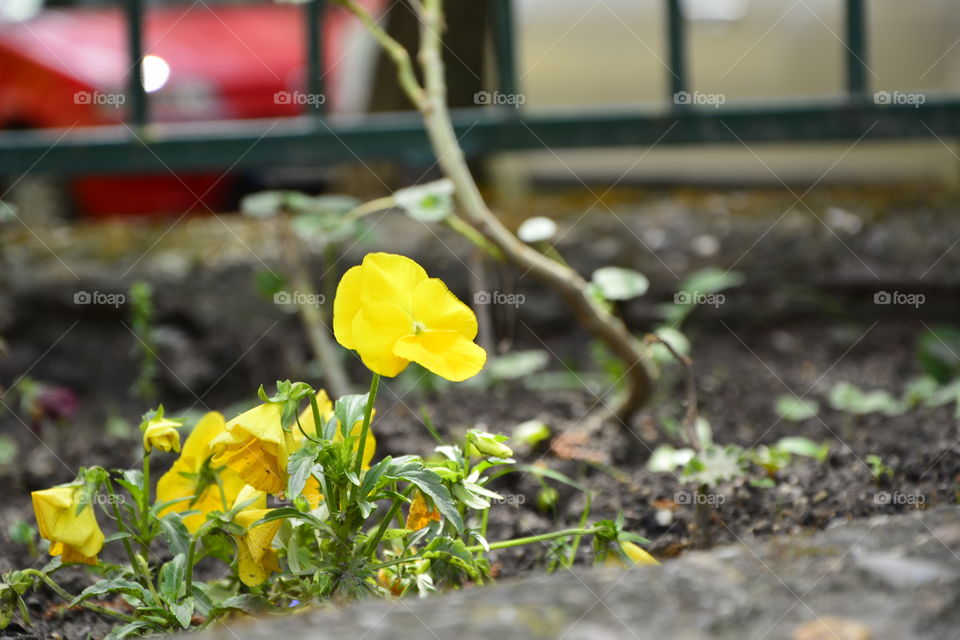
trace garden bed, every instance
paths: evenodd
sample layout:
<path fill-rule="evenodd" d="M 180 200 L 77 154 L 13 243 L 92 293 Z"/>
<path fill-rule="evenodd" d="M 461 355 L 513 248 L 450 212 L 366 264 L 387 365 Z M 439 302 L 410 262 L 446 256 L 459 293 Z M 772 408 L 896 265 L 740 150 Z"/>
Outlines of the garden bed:
<path fill-rule="evenodd" d="M 677 473 L 652 473 L 646 469 L 651 450 L 664 443 L 679 444 L 666 427 L 683 416 L 684 387 L 679 376 L 632 425 L 632 430 L 610 430 L 578 441 L 583 417 L 602 402 L 593 392 L 581 389 L 530 390 L 518 379 L 442 394 L 425 388 L 412 376 L 384 381 L 374 423 L 379 455 L 428 454 L 435 444 L 422 422 L 424 410 L 445 438 L 458 439 L 472 426 L 509 434 L 523 420 L 540 420 L 550 427 L 554 439 L 529 450 L 517 446 L 519 462 L 545 465 L 584 484 L 594 493 L 591 520 L 626 515 L 626 529 L 649 538 L 652 553 L 662 559 L 725 542 L 750 541 L 820 529 L 831 522 L 957 504 L 960 481 L 960 449 L 954 405 L 914 409 L 900 415 L 857 415 L 831 408 L 828 396 L 838 382 L 902 394 L 908 380 L 922 373 L 915 344 L 934 321 L 949 315 L 948 295 L 956 295 L 950 277 L 933 274 L 930 280 L 943 294 L 922 310 L 871 306 L 872 291 L 912 282 L 908 272 L 883 272 L 883 279 L 853 274 L 855 259 L 845 256 L 810 272 L 806 292 L 832 278 L 835 289 L 828 298 L 786 294 L 780 284 L 746 269 L 747 285 L 729 293 L 723 308 L 697 310 L 688 327 L 702 416 L 709 418 L 716 443 L 742 446 L 771 445 L 788 435 L 830 444 L 824 462 L 800 457 L 774 475 L 774 487 L 751 486 L 759 471 L 720 484 L 711 494 L 714 505 L 706 537 L 694 532 L 693 488 Z M 137 368 L 129 354 L 136 341 L 124 325 L 124 309 L 77 307 L 69 302 L 78 287 L 122 290 L 123 282 L 110 274 L 149 243 L 149 233 L 134 229 L 122 238 L 137 248 L 114 255 L 68 259 L 79 279 L 63 276 L 52 257 L 17 256 L 0 330 L 10 344 L 0 380 L 9 386 L 20 374 L 69 386 L 79 393 L 81 407 L 73 423 L 32 430 L 29 417 L 15 405 L 0 416 L 3 432 L 15 438 L 22 453 L 0 473 L 4 501 L 0 513 L 4 531 L 17 520 L 32 521 L 28 491 L 70 480 L 79 465 L 126 466 L 138 457 L 137 436 L 105 435 L 104 424 L 111 415 L 135 422 L 144 409 L 127 393 Z M 222 240 L 212 269 L 201 243 L 181 255 L 161 245 L 162 259 L 152 254 L 130 273 L 157 283 L 158 322 L 162 335 L 160 391 L 169 412 L 254 403 L 256 386 L 280 378 L 309 377 L 297 319 L 256 296 L 251 283 L 257 261 Z M 548 353 L 548 369 L 569 379 L 588 378 L 597 368 L 583 334 L 568 323 L 536 285 L 522 281 L 518 289 L 531 297 L 517 310 L 498 309 L 495 318 L 515 349 L 538 349 Z M 537 507 L 541 484 L 529 474 L 510 474 L 494 485 L 506 500 L 491 511 L 490 540 L 524 536 L 576 524 L 584 507 L 584 493 L 559 484 L 555 510 Z M 42 592 L 27 598 L 36 626 L 30 631 L 7 628 L 7 637 L 100 637 L 109 626 L 88 611 L 64 611 L 52 593 Z M 548 554 L 547 544 L 493 552 L 493 572 L 504 579 L 543 570 Z M 819 415 L 798 421 L 779 420 L 775 398 L 793 394 L 820 401 Z M 27 558 L 26 548 L 8 541 L 0 553 L 0 571 L 46 561 Z M 743 231 L 734 223 L 727 246 L 742 247 L 756 226 L 776 218 L 772 207 L 764 219 L 743 215 Z M 635 331 L 650 327 L 654 302 L 645 300 L 623 309 Z M 897 220 L 868 227 L 869 234 L 893 253 L 911 238 L 876 230 L 902 224 Z M 653 275 L 653 298 L 667 299 L 676 283 L 649 264 L 636 266 Z M 617 234 L 616 222 L 607 218 L 604 233 L 592 238 L 599 250 Z M 690 236 L 695 223 L 679 214 L 672 237 Z M 65 587 L 76 594 L 85 585 L 82 571 L 72 569 Z M 804 238 L 773 232 L 773 243 L 802 247 Z M 408 246 L 410 254 L 436 255 L 436 245 Z M 438 269 L 451 273 L 459 269 L 450 259 L 434 261 Z M 892 473 L 878 475 L 868 456 L 876 456 Z M 632 214 L 653 227 L 649 205 Z M 353 249 L 343 261 L 347 267 L 362 249 Z M 576 258 L 588 264 L 598 259 L 588 252 Z M 794 261 L 806 264 L 807 258 L 799 248 Z M 788 273 L 790 260 L 773 261 Z M 263 248 L 268 262 L 278 247 Z M 583 548 L 580 563 L 589 561 L 589 549 Z"/>

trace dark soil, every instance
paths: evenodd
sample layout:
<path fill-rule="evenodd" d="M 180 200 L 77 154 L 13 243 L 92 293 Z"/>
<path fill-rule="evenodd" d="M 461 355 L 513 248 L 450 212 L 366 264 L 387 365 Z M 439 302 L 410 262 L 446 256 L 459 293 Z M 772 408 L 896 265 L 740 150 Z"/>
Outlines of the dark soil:
<path fill-rule="evenodd" d="M 711 420 L 716 442 L 744 445 L 771 444 L 786 435 L 801 435 L 831 444 L 829 459 L 823 464 L 800 458 L 777 476 L 775 489 L 752 488 L 745 480 L 727 483 L 715 491 L 723 502 L 713 510 L 708 545 L 823 527 L 835 519 L 850 519 L 956 502 L 960 475 L 960 447 L 953 405 L 934 410 L 919 409 L 898 417 L 875 415 L 857 417 L 831 410 L 825 398 L 828 389 L 839 380 L 900 393 L 906 380 L 920 373 L 913 346 L 924 325 L 911 321 L 854 324 L 805 322 L 774 327 L 703 323 L 695 327 L 694 357 L 702 414 Z M 682 384 L 664 391 L 665 401 L 637 419 L 632 431 L 604 433 L 589 447 L 614 451 L 614 468 L 560 456 L 548 447 L 519 454 L 520 462 L 545 464 L 585 484 L 595 493 L 591 519 L 609 518 L 624 512 L 628 529 L 649 538 L 654 554 L 667 558 L 704 542 L 690 531 L 695 512 L 677 493 L 692 490 L 673 474 L 648 472 L 644 467 L 651 448 L 671 440 L 658 429 L 666 416 L 682 416 Z M 388 382 L 379 400 L 376 427 L 379 454 L 429 453 L 433 445 L 420 416 L 424 408 L 442 433 L 454 438 L 475 424 L 508 434 L 519 421 L 536 418 L 549 424 L 557 436 L 577 429 L 584 415 L 600 404 L 598 398 L 584 391 L 530 392 L 516 382 L 485 391 L 425 392 Z M 28 491 L 68 480 L 74 464 L 122 466 L 135 459 L 136 443 L 104 439 L 93 422 L 42 431 L 51 453 L 9 413 L 2 418 L 8 433 L 16 433 L 23 447 L 23 463 L 3 471 L 4 503 L 0 518 L 5 528 L 18 519 L 31 519 Z M 538 481 L 525 474 L 511 474 L 498 481 L 497 487 L 509 500 L 491 511 L 490 540 L 526 535 L 575 524 L 585 503 L 583 494 L 560 484 L 556 514 L 537 510 Z M 52 637 L 79 638 L 102 635 L 109 625 L 85 611 L 64 611 L 51 593 L 41 592 L 27 599 L 36 624 L 29 632 L 11 625 L 4 637 Z M 548 553 L 546 545 L 495 553 L 494 569 L 501 577 L 541 569 Z M 808 394 L 822 402 L 820 416 L 798 423 L 778 421 L 772 405 L 777 394 Z M 550 337 L 545 346 L 568 362 L 590 364 L 579 334 L 570 333 Z M 0 552 L 0 570 L 41 565 L 45 558 L 29 559 L 24 548 L 8 541 Z M 869 454 L 877 454 L 895 472 L 892 479 L 877 483 L 864 459 Z M 922 505 L 877 503 L 877 492 L 921 497 Z M 79 592 L 87 580 L 82 570 L 72 569 L 64 587 Z M 530 336 L 517 335 L 518 346 L 536 346 Z M 590 554 L 585 544 L 581 554 L 586 563 Z"/>

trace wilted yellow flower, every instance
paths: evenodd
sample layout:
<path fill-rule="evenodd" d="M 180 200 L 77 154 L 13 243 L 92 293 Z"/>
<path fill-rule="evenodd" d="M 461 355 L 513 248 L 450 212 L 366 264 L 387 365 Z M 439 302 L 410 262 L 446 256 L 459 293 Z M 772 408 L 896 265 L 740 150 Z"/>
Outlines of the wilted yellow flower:
<path fill-rule="evenodd" d="M 282 520 L 276 520 L 250 528 L 250 525 L 266 516 L 270 510 L 266 508 L 266 495 L 249 486 L 245 486 L 236 499 L 235 506 L 256 497 L 254 502 L 236 514 L 233 521 L 247 530 L 243 535 L 234 537 L 237 545 L 238 573 L 241 580 L 247 586 L 261 585 L 271 573 L 280 571 L 277 553 L 272 548 L 272 542 L 282 523 Z"/>
<path fill-rule="evenodd" d="M 143 428 L 143 444 L 145 451 L 150 452 L 154 447 L 165 452 L 173 451 L 180 452 L 180 437 L 177 429 L 182 426 L 180 422 L 164 418 L 161 411 L 158 416 L 148 421 Z"/>
<path fill-rule="evenodd" d="M 617 543 L 634 565 L 641 566 L 655 566 L 660 564 L 655 558 L 642 548 L 634 543 L 627 541 L 620 541 Z M 608 555 L 608 559 L 612 559 L 614 564 L 623 565 L 617 556 L 612 553 Z"/>
<path fill-rule="evenodd" d="M 409 510 L 405 525 L 406 529 L 415 531 L 428 526 L 431 521 L 441 521 L 441 513 L 437 510 L 431 510 L 427 505 L 426 499 L 420 491 L 417 491 Z"/>
<path fill-rule="evenodd" d="M 200 419 L 184 443 L 182 452 L 169 471 L 160 478 L 157 485 L 157 504 L 193 496 L 192 500 L 185 500 L 168 506 L 159 512 L 160 516 L 173 512 L 194 511 L 198 512 L 184 517 L 183 521 L 190 533 L 195 533 L 206 520 L 207 514 L 216 510 L 225 511 L 229 509 L 244 484 L 236 472 L 226 467 L 217 468 L 210 462 L 213 452 L 210 446 L 211 440 L 225 431 L 224 417 L 219 412 L 209 412 Z"/>
<path fill-rule="evenodd" d="M 299 445 L 295 433 L 286 431 L 281 427 L 282 403 L 266 402 L 249 410 L 226 423 L 224 432 L 214 438 L 210 444 L 215 454 L 212 461 L 216 466 L 224 465 L 235 471 L 244 482 L 263 492 L 277 494 L 285 489 L 288 477 L 287 468 L 288 457 Z"/>
<path fill-rule="evenodd" d="M 353 267 L 345 273 L 338 286 L 334 303 L 334 332 L 339 343 L 347 348 L 356 350 L 367 367 L 377 374 L 396 377 L 412 360 L 448 380 L 461 381 L 476 375 L 482 368 L 486 359 L 486 352 L 473 342 L 478 330 L 476 317 L 470 308 L 453 295 L 441 280 L 429 277 L 420 265 L 405 256 L 383 253 L 373 253 L 366 256 L 361 265 Z"/>
<path fill-rule="evenodd" d="M 87 564 L 96 564 L 98 554 L 104 544 L 104 535 L 99 527 L 92 505 L 85 504 L 78 514 L 77 510 L 82 490 L 81 485 L 63 485 L 31 493 L 34 511 L 40 535 L 51 542 L 50 555 L 60 555 L 63 562 L 75 562 Z"/>

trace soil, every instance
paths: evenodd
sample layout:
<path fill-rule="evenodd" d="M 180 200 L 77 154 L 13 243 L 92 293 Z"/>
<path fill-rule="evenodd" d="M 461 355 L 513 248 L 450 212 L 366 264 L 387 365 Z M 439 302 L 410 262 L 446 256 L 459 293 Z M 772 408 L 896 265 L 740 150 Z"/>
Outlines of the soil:
<path fill-rule="evenodd" d="M 761 538 L 822 527 L 836 519 L 850 519 L 956 503 L 960 471 L 960 445 L 952 407 L 913 411 L 898 417 L 875 415 L 857 417 L 831 410 L 823 397 L 832 384 L 842 381 L 900 392 L 906 379 L 920 373 L 912 344 L 924 327 L 913 322 L 845 325 L 805 323 L 794 326 L 756 327 L 699 325 L 693 353 L 703 415 L 711 420 L 716 442 L 742 445 L 772 444 L 785 435 L 800 435 L 831 443 L 830 455 L 824 464 L 801 458 L 777 475 L 775 489 L 752 488 L 745 480 L 726 483 L 715 490 L 722 501 L 713 511 L 708 544 Z M 665 416 L 682 415 L 680 384 L 662 405 L 639 417 L 632 432 L 604 433 L 590 448 L 615 450 L 615 469 L 563 456 L 547 447 L 518 455 L 521 463 L 544 464 L 582 482 L 594 492 L 591 519 L 610 518 L 623 511 L 628 529 L 649 538 L 652 553 L 664 559 L 705 543 L 691 532 L 695 509 L 681 497 L 692 489 L 673 473 L 649 473 L 644 467 L 651 448 L 669 440 L 657 428 Z M 426 393 L 387 383 L 379 400 L 376 427 L 380 454 L 429 453 L 433 445 L 420 416 L 424 407 L 443 434 L 458 438 L 464 429 L 481 424 L 494 431 L 508 432 L 523 419 L 541 419 L 558 435 L 577 428 L 583 416 L 600 402 L 594 395 L 580 391 L 530 392 L 515 383 L 487 391 L 463 390 L 456 393 Z M 533 534 L 575 524 L 584 506 L 584 494 L 556 483 L 560 494 L 555 515 L 537 509 L 538 481 L 525 474 L 512 474 L 498 480 L 496 487 L 508 500 L 491 511 L 490 540 Z M 64 611 L 52 594 L 43 591 L 27 598 L 36 626 L 28 631 L 9 626 L 4 637 L 40 638 L 101 636 L 110 626 L 86 611 Z M 0 517 L 5 525 L 30 517 L 28 491 L 69 479 L 69 471 L 61 464 L 39 477 L 23 467 L 7 468 L 2 477 L 5 501 Z M 69 459 L 112 466 L 128 465 L 136 446 L 96 438 L 94 424 L 71 424 L 62 433 L 69 438 Z M 494 553 L 494 569 L 501 578 L 541 570 L 549 549 L 544 545 Z M 801 396 L 808 392 L 823 405 L 819 416 L 799 423 L 777 421 L 772 398 L 793 392 Z M 579 334 L 552 337 L 545 346 L 575 359 L 581 348 Z M 0 569 L 24 568 L 25 548 L 9 542 L 0 551 Z M 895 472 L 892 479 L 877 483 L 864 459 L 875 453 Z M 922 504 L 877 503 L 880 492 L 921 497 Z M 65 588 L 78 593 L 87 579 L 81 570 L 71 570 Z M 63 449 L 63 440 L 49 442 L 54 450 Z M 589 549 L 583 548 L 581 562 L 589 561 Z"/>
<path fill-rule="evenodd" d="M 554 441 L 529 452 L 518 447 L 518 462 L 546 465 L 586 485 L 593 492 L 592 521 L 624 513 L 627 529 L 650 539 L 649 549 L 661 559 L 729 541 L 747 541 L 824 528 L 831 522 L 958 503 L 960 496 L 960 434 L 954 406 L 913 410 L 901 416 L 855 416 L 831 409 L 826 399 L 832 385 L 844 381 L 897 394 L 921 371 L 914 344 L 932 322 L 955 318 L 952 269 L 942 270 L 940 304 L 930 306 L 926 316 L 909 307 L 886 307 L 882 316 L 868 302 L 878 285 L 911 280 L 894 274 L 865 286 L 859 279 L 827 304 L 819 300 L 794 314 L 777 286 L 751 288 L 765 273 L 747 268 L 748 285 L 730 292 L 724 310 L 697 309 L 684 328 L 691 338 L 700 413 L 711 422 L 715 442 L 746 447 L 774 443 L 788 434 L 831 444 L 825 463 L 799 457 L 776 475 L 774 488 L 756 488 L 745 478 L 716 487 L 706 535 L 695 532 L 689 487 L 676 474 L 647 472 L 649 452 L 661 443 L 680 444 L 667 428 L 685 412 L 682 378 L 674 372 L 648 409 L 626 429 L 609 429 L 579 444 L 610 457 L 602 464 L 570 455 L 585 416 L 603 402 L 589 390 L 530 391 L 518 380 L 484 389 L 466 386 L 440 393 L 409 385 L 411 377 L 383 384 L 375 426 L 379 454 L 429 454 L 435 444 L 421 422 L 424 409 L 443 435 L 458 439 L 465 430 L 480 424 L 490 431 L 508 433 L 523 420 L 540 419 L 552 428 Z M 71 423 L 34 430 L 30 419 L 12 399 L 3 398 L 0 429 L 19 443 L 20 456 L 0 471 L 0 571 L 43 565 L 45 557 L 29 558 L 26 548 L 9 540 L 8 527 L 21 519 L 33 523 L 28 491 L 70 480 L 79 465 L 127 466 L 138 457 L 137 440 L 104 434 L 104 422 L 113 414 L 135 423 L 144 409 L 127 394 L 136 369 L 130 354 L 133 338 L 115 324 L 121 315 L 91 308 L 71 336 L 57 342 L 78 309 L 60 301 L 73 295 L 75 282 L 55 294 L 37 291 L 37 283 L 22 288 L 14 302 L 0 299 L 0 328 L 11 344 L 5 361 L 0 361 L 0 382 L 7 388 L 25 371 L 36 379 L 69 385 L 80 393 L 80 411 Z M 218 273 L 194 299 L 177 299 L 184 289 L 157 299 L 160 321 L 168 333 L 160 391 L 170 414 L 209 403 L 229 414 L 229 407 L 255 401 L 256 385 L 282 377 L 310 377 L 304 370 L 302 337 L 292 346 L 265 332 L 274 320 L 237 302 L 250 287 L 250 270 Z M 584 507 L 584 493 L 551 482 L 559 492 L 555 512 L 537 509 L 538 482 L 527 473 L 504 476 L 494 486 L 507 499 L 491 511 L 489 540 L 499 540 L 575 525 Z M 554 307 L 539 304 L 545 294 L 530 288 L 528 305 L 508 319 L 513 349 L 547 349 L 552 371 L 583 375 L 596 369 L 588 340 Z M 27 599 L 36 626 L 27 629 L 11 624 L 0 638 L 102 638 L 111 624 L 84 610 L 65 610 L 52 593 L 42 590 Z M 807 255 L 795 230 L 786 230 L 782 244 L 766 244 L 770 261 L 784 255 L 782 271 L 821 289 L 853 269 L 814 259 L 802 269 L 787 262 Z M 538 545 L 493 553 L 494 571 L 502 578 L 542 570 L 549 548 Z M 794 394 L 820 401 L 819 415 L 799 422 L 779 421 L 773 405 L 778 396 Z M 650 329 L 651 302 L 623 309 L 634 332 Z M 63 571 L 65 589 L 76 594 L 92 579 L 81 569 Z M 876 480 L 866 459 L 875 454 L 893 471 L 892 477 Z M 653 278 L 653 289 L 668 295 L 677 284 L 671 278 Z M 903 234 L 897 230 L 877 240 L 879 256 Z M 280 326 L 301 337 L 294 317 L 287 315 Z M 748 228 L 742 244 L 749 247 L 758 235 Z M 583 545 L 579 562 L 589 563 L 590 549 Z M 23 278 L 40 271 L 30 266 L 18 271 Z M 692 235 L 698 221 L 681 217 Z M 55 345 L 48 359 L 38 345 Z M 353 380 L 365 380 L 362 369 L 354 367 Z M 834 246 L 835 253 L 850 263 L 855 260 Z M 825 270 L 809 274 L 804 268 L 823 265 Z M 210 316 L 187 316 L 196 307 Z M 253 344 L 242 363 L 235 358 Z M 624 235 L 617 224 L 609 235 Z"/>

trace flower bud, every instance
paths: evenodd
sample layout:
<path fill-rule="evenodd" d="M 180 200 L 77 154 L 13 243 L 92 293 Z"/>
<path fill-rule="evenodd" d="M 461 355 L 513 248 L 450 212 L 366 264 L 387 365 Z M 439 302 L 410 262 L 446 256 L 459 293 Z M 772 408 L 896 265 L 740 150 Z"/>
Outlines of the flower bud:
<path fill-rule="evenodd" d="M 513 455 L 513 451 L 502 442 L 498 440 L 498 436 L 486 432 L 476 431 L 470 431 L 468 434 L 468 440 L 481 455 L 502 458 L 508 458 Z"/>

